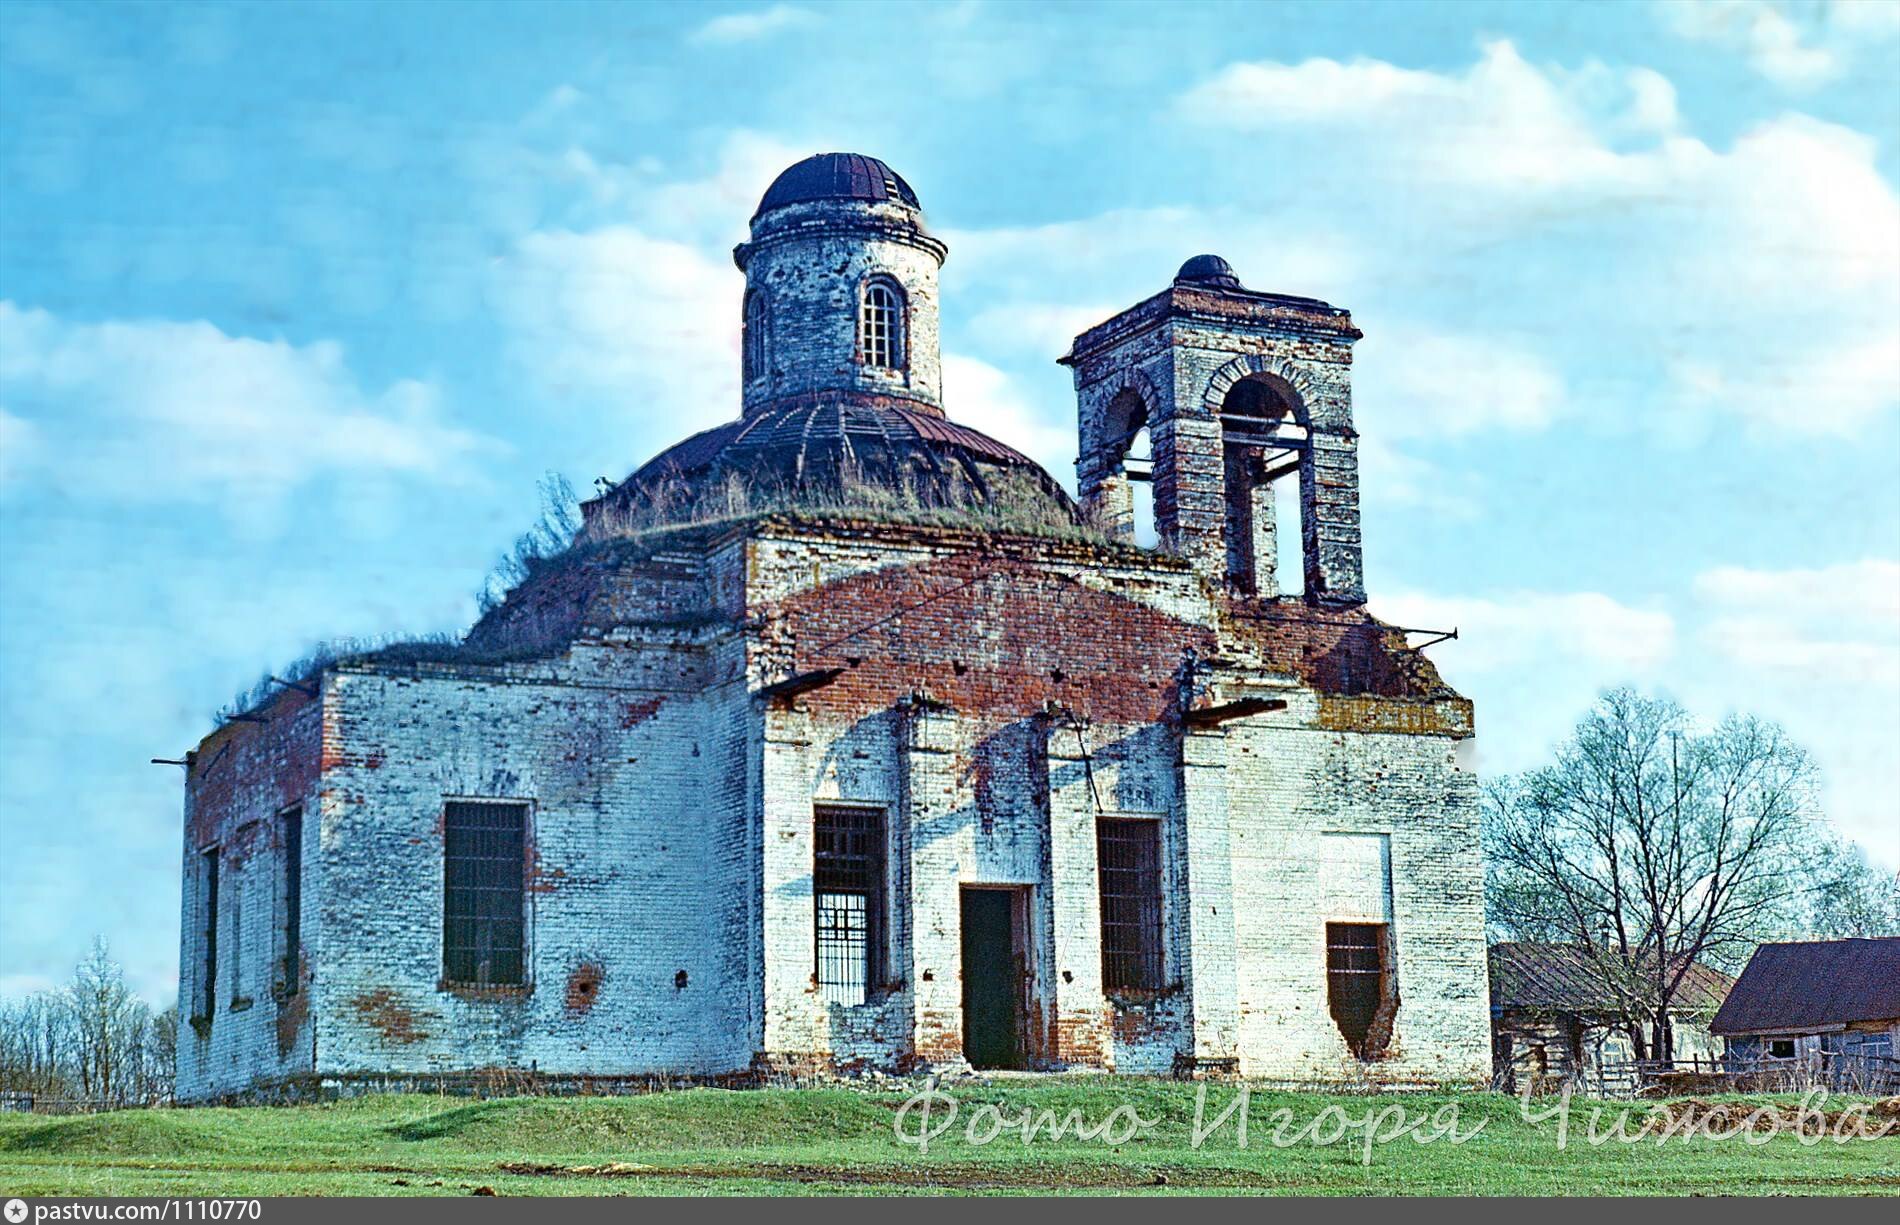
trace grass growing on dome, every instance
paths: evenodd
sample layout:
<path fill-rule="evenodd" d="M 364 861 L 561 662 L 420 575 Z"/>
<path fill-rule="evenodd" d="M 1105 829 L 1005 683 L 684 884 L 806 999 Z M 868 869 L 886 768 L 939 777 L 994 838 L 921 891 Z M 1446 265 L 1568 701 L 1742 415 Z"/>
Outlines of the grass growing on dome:
<path fill-rule="evenodd" d="M 477 594 L 484 618 L 504 603 L 510 593 L 544 572 L 582 563 L 603 547 L 659 550 L 703 533 L 767 517 L 933 527 L 1108 547 L 1134 548 L 1075 515 L 1061 498 L 1024 471 L 995 468 L 975 477 L 960 470 L 933 479 L 934 497 L 908 476 L 894 484 L 846 477 L 829 482 L 807 479 L 794 486 L 765 485 L 732 471 L 717 483 L 660 482 L 608 507 L 582 528 L 574 490 L 555 472 L 540 481 L 543 510 L 539 519 L 497 563 Z M 461 633 L 430 634 L 340 639 L 315 646 L 298 659 L 261 677 L 213 714 L 217 727 L 265 708 L 290 685 L 308 685 L 336 663 L 493 665 L 522 661 L 560 644 L 552 639 L 494 649 Z"/>
<path fill-rule="evenodd" d="M 909 474 L 896 483 L 866 481 L 846 475 L 832 481 L 805 480 L 790 486 L 755 482 L 734 471 L 717 484 L 694 487 L 682 482 L 660 482 L 602 510 L 587 530 L 590 542 L 636 539 L 661 530 L 710 527 L 773 515 L 959 528 L 973 531 L 1103 544 L 1115 542 L 1092 524 L 1079 521 L 1066 505 L 1027 473 L 1002 469 L 976 478 L 958 472 L 947 482 L 948 494 L 928 495 Z M 946 488 L 944 478 L 932 483 Z"/>
<path fill-rule="evenodd" d="M 531 649 L 491 650 L 469 646 L 463 635 L 442 632 L 410 635 L 395 634 L 376 637 L 341 638 L 317 644 L 286 665 L 270 670 L 218 709 L 211 718 L 219 728 L 241 716 L 256 714 L 280 696 L 286 688 L 312 687 L 324 671 L 338 664 L 371 663 L 401 665 L 434 663 L 503 664 L 533 657 Z"/>

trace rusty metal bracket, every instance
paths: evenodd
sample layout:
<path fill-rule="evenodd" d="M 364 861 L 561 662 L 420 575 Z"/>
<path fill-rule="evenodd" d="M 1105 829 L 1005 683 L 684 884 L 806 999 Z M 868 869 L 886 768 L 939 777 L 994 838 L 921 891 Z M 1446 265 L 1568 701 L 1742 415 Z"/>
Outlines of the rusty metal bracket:
<path fill-rule="evenodd" d="M 754 696 L 768 702 L 783 699 L 789 699 L 831 684 L 847 670 L 843 668 L 827 668 L 800 673 L 762 687 Z"/>
<path fill-rule="evenodd" d="M 1417 633 L 1433 635 L 1425 641 L 1417 644 L 1407 643 L 1405 649 L 1414 652 L 1422 651 L 1428 647 L 1447 640 L 1456 640 L 1460 637 L 1457 627 L 1450 631 L 1441 631 L 1412 628 L 1399 628 L 1398 632 L 1407 635 Z"/>

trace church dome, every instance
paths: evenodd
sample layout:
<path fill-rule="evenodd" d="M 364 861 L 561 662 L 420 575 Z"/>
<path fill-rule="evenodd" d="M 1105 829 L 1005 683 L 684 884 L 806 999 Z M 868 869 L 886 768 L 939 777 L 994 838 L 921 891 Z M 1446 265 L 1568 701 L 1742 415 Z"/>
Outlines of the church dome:
<path fill-rule="evenodd" d="M 846 153 L 823 153 L 806 158 L 782 171 L 765 192 L 754 215 L 754 220 L 770 211 L 787 205 L 827 200 L 860 201 L 870 203 L 893 202 L 915 209 L 922 208 L 916 194 L 904 179 L 881 160 L 863 155 Z"/>
<path fill-rule="evenodd" d="M 900 402 L 826 396 L 802 403 L 787 404 L 698 433 L 659 454 L 602 497 L 589 519 L 635 527 L 769 509 L 899 511 L 980 510 L 1005 504 L 1045 521 L 1074 522 L 1074 505 L 1064 490 L 1035 461 L 987 435 Z"/>
<path fill-rule="evenodd" d="M 1176 281 L 1238 289 L 1242 287 L 1239 278 L 1230 264 L 1222 257 L 1212 254 L 1201 254 L 1187 260 L 1178 271 Z"/>

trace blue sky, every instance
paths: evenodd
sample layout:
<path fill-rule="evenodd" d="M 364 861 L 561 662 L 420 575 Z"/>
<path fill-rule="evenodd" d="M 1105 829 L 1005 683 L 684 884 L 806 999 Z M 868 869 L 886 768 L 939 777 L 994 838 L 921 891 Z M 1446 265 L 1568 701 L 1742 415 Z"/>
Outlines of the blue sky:
<path fill-rule="evenodd" d="M 1432 654 L 1475 701 L 1488 768 L 1535 764 L 1604 684 L 1662 688 L 1710 719 L 1737 707 L 1779 717 L 1820 757 L 1832 818 L 1887 866 L 1900 866 L 1900 89 L 1900 4 L 1142 5 L 32 4 L 0 10 L 0 994 L 62 979 L 94 931 L 108 935 L 146 993 L 169 999 L 175 981 L 180 775 L 146 759 L 182 755 L 231 693 L 325 637 L 463 628 L 487 567 L 534 515 L 537 476 L 620 477 L 663 444 L 736 413 L 738 275 L 727 254 L 772 174 L 808 152 L 842 148 L 882 156 L 909 178 L 951 253 L 943 275 L 946 391 L 952 415 L 1028 450 L 1072 484 L 1072 391 L 1055 359 L 1075 332 L 1162 287 L 1186 255 L 1218 250 L 1252 287 L 1323 297 L 1355 311 L 1368 587 L 1382 616 L 1464 632 Z"/>

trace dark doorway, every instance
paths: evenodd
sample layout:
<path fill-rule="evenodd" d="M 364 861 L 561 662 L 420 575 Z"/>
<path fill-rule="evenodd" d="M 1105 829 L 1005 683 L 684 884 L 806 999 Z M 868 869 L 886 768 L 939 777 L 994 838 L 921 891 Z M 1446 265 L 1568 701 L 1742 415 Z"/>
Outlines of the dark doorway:
<path fill-rule="evenodd" d="M 1022 1066 L 1020 1011 L 1024 967 L 1016 891 L 1000 889 L 965 889 L 962 894 L 962 967 L 965 1057 L 974 1068 L 1018 1068 Z"/>

